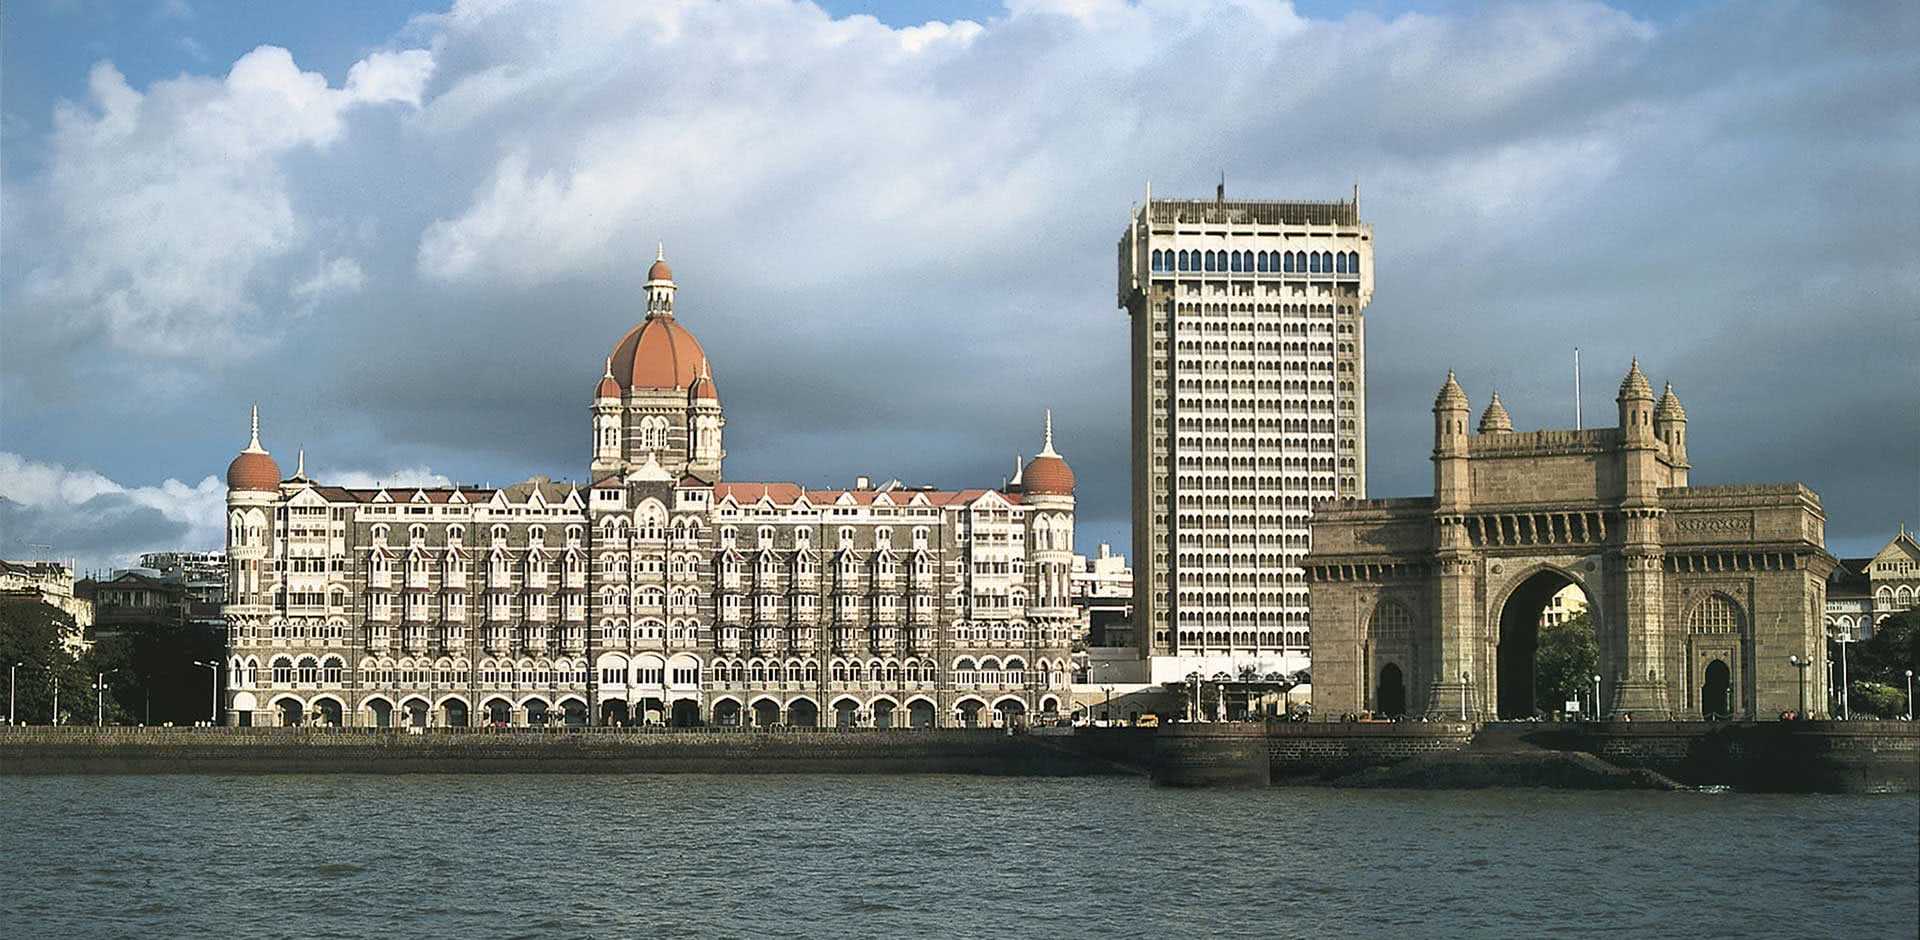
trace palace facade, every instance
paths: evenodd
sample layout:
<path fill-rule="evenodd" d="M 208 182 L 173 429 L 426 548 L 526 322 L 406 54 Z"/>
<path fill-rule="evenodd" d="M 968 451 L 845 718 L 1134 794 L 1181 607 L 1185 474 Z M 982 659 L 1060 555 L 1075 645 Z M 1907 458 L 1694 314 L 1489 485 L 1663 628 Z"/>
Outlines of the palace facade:
<path fill-rule="evenodd" d="M 507 487 L 346 488 L 307 478 L 303 459 L 289 478 L 261 445 L 257 409 L 250 443 L 229 465 L 227 723 L 238 725 L 452 726 L 574 724 L 965 726 L 1024 721 L 1065 711 L 1069 674 L 1075 476 L 1053 447 L 1050 417 L 1040 453 L 1005 487 L 950 490 L 862 480 L 851 489 L 810 489 L 787 482 L 737 482 L 723 479 L 725 417 L 710 361 L 676 314 L 677 287 L 666 261 L 657 257 L 646 277 L 646 317 L 615 344 L 594 390 L 589 482 L 560 482 L 540 477 Z"/>

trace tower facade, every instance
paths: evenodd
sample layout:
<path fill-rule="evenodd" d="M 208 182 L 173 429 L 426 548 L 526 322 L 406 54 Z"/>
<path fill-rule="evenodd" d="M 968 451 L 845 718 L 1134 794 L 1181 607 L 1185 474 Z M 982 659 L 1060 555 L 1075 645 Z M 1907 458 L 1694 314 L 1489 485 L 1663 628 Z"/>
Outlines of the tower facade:
<path fill-rule="evenodd" d="M 1169 660 L 1152 668 L 1152 681 L 1255 664 L 1264 670 L 1304 668 L 1309 653 L 1308 588 L 1299 562 L 1310 547 L 1308 521 L 1316 501 L 1366 494 L 1364 313 L 1373 287 L 1371 229 L 1358 218 L 1357 201 L 1311 202 L 1231 201 L 1154 199 L 1136 207 L 1119 245 L 1118 301 L 1131 317 L 1133 529 L 1135 565 L 1135 632 L 1144 658 Z"/>

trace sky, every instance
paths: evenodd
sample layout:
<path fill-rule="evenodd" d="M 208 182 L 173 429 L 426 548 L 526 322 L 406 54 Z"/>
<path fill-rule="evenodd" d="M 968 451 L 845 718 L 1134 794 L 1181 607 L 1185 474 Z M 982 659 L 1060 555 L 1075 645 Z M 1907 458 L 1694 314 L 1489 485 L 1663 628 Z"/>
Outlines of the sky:
<path fill-rule="evenodd" d="M 259 402 L 264 443 L 289 473 L 301 447 L 311 476 L 356 485 L 584 477 L 592 391 L 611 346 L 642 314 L 640 284 L 660 242 L 680 283 L 679 318 L 705 345 L 727 411 L 728 478 L 848 486 L 858 474 L 952 487 L 995 485 L 1037 448 L 1045 409 L 1079 480 L 1079 545 L 1128 551 L 1127 323 L 1115 300 L 1114 246 L 1141 195 L 1208 196 L 1223 173 L 1230 199 L 1360 199 L 1375 236 L 1376 295 L 1367 313 L 1369 496 L 1429 494 L 1432 396 L 1451 368 L 1479 408 L 1496 388 L 1520 429 L 1573 425 L 1572 348 L 1582 348 L 1586 422 L 1603 422 L 1631 357 L 1686 403 L 1694 484 L 1803 481 L 1821 494 L 1836 555 L 1868 554 L 1920 515 L 1920 9 L 1904 2 L 1799 3 L 985 0 L 864 4 L 788 2 L 347 3 L 18 0 L 0 22 L 0 558 L 59 557 L 104 569 L 151 549 L 219 547 L 224 466 L 246 442 L 248 404 Z"/>

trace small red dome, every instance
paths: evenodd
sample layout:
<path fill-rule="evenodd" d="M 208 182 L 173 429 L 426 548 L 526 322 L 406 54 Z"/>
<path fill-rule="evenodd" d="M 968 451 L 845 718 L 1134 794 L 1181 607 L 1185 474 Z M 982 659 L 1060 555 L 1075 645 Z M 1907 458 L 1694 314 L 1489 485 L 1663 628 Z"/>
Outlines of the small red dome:
<path fill-rule="evenodd" d="M 719 402 L 717 390 L 710 376 L 704 374 L 695 380 L 690 389 L 690 399 L 697 401 L 704 400 Z"/>
<path fill-rule="evenodd" d="M 227 473 L 227 481 L 230 490 L 241 491 L 277 492 L 282 476 L 276 462 L 266 452 L 249 450 L 241 453 L 230 463 Z"/>
<path fill-rule="evenodd" d="M 663 259 L 658 259 L 652 263 L 647 276 L 648 281 L 671 281 L 673 277 L 670 267 Z"/>
<path fill-rule="evenodd" d="M 1036 457 L 1027 464 L 1022 473 L 1022 492 L 1028 495 L 1072 496 L 1076 484 L 1075 476 L 1065 460 L 1058 456 L 1044 454 Z"/>
<path fill-rule="evenodd" d="M 610 374 L 602 377 L 597 387 L 596 398 L 603 399 L 618 399 L 621 395 L 621 390 L 617 381 Z"/>

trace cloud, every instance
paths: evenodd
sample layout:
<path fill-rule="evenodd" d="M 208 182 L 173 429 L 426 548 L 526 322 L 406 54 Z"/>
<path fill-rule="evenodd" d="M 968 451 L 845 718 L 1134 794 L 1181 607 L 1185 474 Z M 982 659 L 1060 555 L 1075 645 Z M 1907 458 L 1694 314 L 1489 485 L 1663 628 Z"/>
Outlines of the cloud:
<path fill-rule="evenodd" d="M 417 20 L 331 82 L 279 48 L 256 48 L 219 77 L 186 75 L 133 88 L 109 63 L 96 67 L 85 103 L 58 105 L 43 170 L 5 179 L 0 415 L 10 448 L 38 455 L 97 452 L 90 441 L 118 441 L 108 474 L 218 472 L 237 443 L 214 417 L 262 399 L 270 447 L 302 442 L 340 466 L 433 466 L 467 479 L 585 474 L 586 400 L 611 344 L 641 315 L 637 290 L 661 238 L 681 283 L 680 317 L 713 359 L 727 414 L 728 477 L 846 482 L 859 473 L 960 486 L 998 482 L 1013 454 L 1034 451 L 1043 407 L 1081 481 L 1083 538 L 1128 543 L 1128 324 L 1114 304 L 1114 243 L 1148 180 L 1158 195 L 1208 195 L 1224 169 L 1229 197 L 1337 199 L 1357 182 L 1376 240 L 1377 295 L 1368 313 L 1369 478 L 1374 496 L 1425 492 L 1428 402 L 1450 366 L 1479 402 L 1497 385 L 1520 427 L 1568 425 L 1570 347 L 1585 349 L 1589 416 L 1608 413 L 1605 391 L 1634 354 L 1686 399 L 1698 482 L 1803 480 L 1822 492 L 1836 543 L 1858 552 L 1910 515 L 1920 411 L 1912 406 L 1920 271 L 1913 263 L 1920 184 L 1905 164 L 1920 106 L 1905 90 L 1920 63 L 1920 18 L 1903 5 L 1704 7 L 1659 22 L 1572 0 L 1316 20 L 1280 2 L 1021 0 L 988 17 L 896 27 L 795 2 L 514 4 L 474 0 Z"/>
<path fill-rule="evenodd" d="M 301 204 L 288 177 L 287 162 L 300 153 L 322 151 L 338 141 L 351 110 L 363 105 L 416 104 L 432 67 L 427 52 L 374 53 L 353 66 L 344 89 L 331 88 L 321 74 L 299 70 L 286 49 L 263 45 L 235 61 L 224 79 L 182 75 L 136 91 L 110 62 L 97 63 L 88 75 L 88 102 L 57 105 L 45 176 L 16 195 L 36 238 L 11 241 L 28 316 L 42 333 L 27 341 L 36 346 L 61 336 L 102 339 L 131 356 L 163 356 L 202 361 L 230 356 L 245 335 L 272 336 L 274 315 L 288 299 L 303 300 L 317 287 L 313 279 L 287 283 L 305 253 L 317 250 L 325 213 Z M 353 273 L 335 260 L 324 284 L 338 284 Z"/>
<path fill-rule="evenodd" d="M 224 539 L 222 522 L 226 489 L 223 481 L 211 475 L 192 485 L 173 478 L 154 486 L 124 486 L 94 471 L 33 461 L 9 452 L 0 452 L 0 530 L 7 534 L 2 550 L 10 557 L 28 557 L 44 552 L 54 557 L 77 559 L 82 569 L 95 570 L 133 565 L 141 552 L 175 549 L 204 550 L 220 548 Z"/>
<path fill-rule="evenodd" d="M 125 485 L 92 470 L 36 461 L 0 450 L 0 532 L 5 532 L 0 557 L 32 557 L 43 553 L 60 558 L 77 558 L 83 571 L 132 566 L 142 552 L 170 550 L 215 551 L 223 546 L 227 487 L 220 477 L 209 475 L 193 485 L 173 478 L 154 485 Z M 355 488 L 449 486 L 455 481 L 427 466 L 408 466 L 382 472 L 353 469 L 317 469 L 311 476 L 321 483 Z"/>

